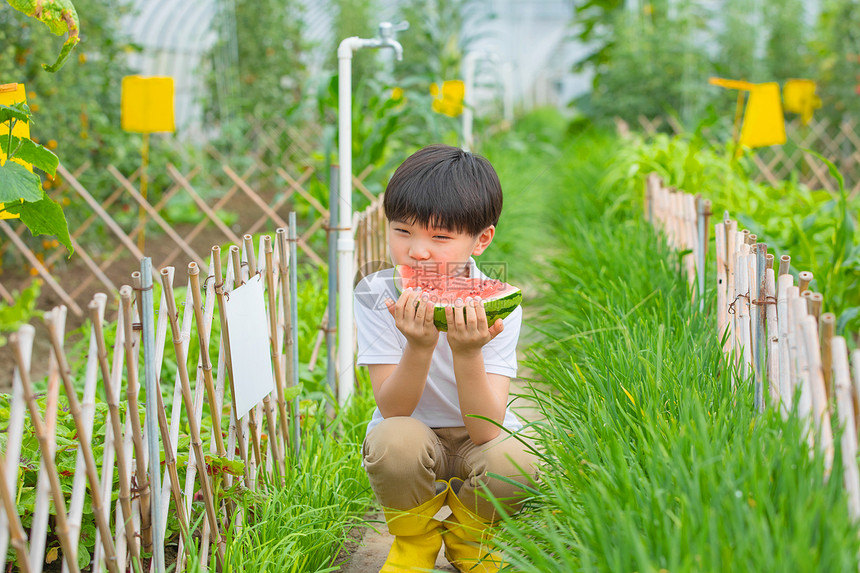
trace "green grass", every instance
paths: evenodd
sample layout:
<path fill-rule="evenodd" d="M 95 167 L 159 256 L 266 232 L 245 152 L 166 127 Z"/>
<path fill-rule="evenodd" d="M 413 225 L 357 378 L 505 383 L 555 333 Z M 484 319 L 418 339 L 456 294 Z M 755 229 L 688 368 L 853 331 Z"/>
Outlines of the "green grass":
<path fill-rule="evenodd" d="M 360 464 L 360 454 L 366 426 L 373 408 L 373 400 L 367 379 L 362 379 L 364 391 L 356 394 L 332 421 L 308 420 L 303 435 L 303 448 L 298 460 L 293 460 L 286 476 L 286 487 L 276 490 L 273 495 L 247 495 L 243 505 L 248 524 L 240 531 L 233 529 L 227 532 L 224 571 L 265 571 L 289 573 L 335 571 L 334 561 L 347 540 L 350 529 L 363 526 L 362 517 L 372 501 L 372 495 L 366 475 Z"/>
<path fill-rule="evenodd" d="M 550 390 L 535 392 L 547 421 L 536 426 L 543 451 L 543 475 L 525 512 L 504 524 L 498 538 L 514 571 L 838 571 L 857 570 L 857 528 L 849 522 L 838 461 L 828 482 L 820 459 L 809 454 L 796 421 L 783 422 L 774 412 L 755 415 L 750 382 L 736 380 L 736 391 L 714 333 L 711 295 L 704 314 L 692 306 L 685 279 L 676 272 L 673 256 L 640 216 L 638 203 L 630 192 L 616 185 L 602 185 L 601 178 L 611 164 L 617 143 L 609 136 L 591 133 L 575 137 L 559 147 L 563 161 L 556 165 L 558 184 L 531 199 L 553 205 L 553 215 L 531 224 L 542 228 L 529 248 L 533 254 L 548 245 L 541 242 L 550 234 L 549 250 L 558 252 L 544 265 L 532 259 L 533 275 L 545 277 L 547 296 L 536 302 L 543 310 L 539 327 L 546 338 L 533 349 L 530 365 L 537 380 L 551 383 Z"/>

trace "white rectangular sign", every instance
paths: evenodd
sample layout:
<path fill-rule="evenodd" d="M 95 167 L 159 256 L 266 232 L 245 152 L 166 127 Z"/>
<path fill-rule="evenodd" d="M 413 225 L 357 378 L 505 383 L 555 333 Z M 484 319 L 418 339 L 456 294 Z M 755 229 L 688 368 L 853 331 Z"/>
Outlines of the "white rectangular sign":
<path fill-rule="evenodd" d="M 248 282 L 229 293 L 229 297 L 226 303 L 226 313 L 230 342 L 230 354 L 234 379 L 236 410 L 240 419 L 252 408 L 274 389 L 274 379 L 270 351 L 267 318 L 261 274 L 251 278 Z"/>

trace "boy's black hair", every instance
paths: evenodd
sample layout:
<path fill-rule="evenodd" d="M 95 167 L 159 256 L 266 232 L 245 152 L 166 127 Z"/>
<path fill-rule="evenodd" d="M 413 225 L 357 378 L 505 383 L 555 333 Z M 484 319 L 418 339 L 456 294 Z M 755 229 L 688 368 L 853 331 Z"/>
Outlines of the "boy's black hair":
<path fill-rule="evenodd" d="M 497 225 L 503 202 L 501 186 L 497 174 L 487 159 L 455 147 L 439 144 L 435 144 L 423 148 L 406 159 L 396 170 L 387 186 L 384 198 L 384 208 L 387 219 L 392 222 L 416 223 L 469 234 L 475 237 L 490 225 Z"/>

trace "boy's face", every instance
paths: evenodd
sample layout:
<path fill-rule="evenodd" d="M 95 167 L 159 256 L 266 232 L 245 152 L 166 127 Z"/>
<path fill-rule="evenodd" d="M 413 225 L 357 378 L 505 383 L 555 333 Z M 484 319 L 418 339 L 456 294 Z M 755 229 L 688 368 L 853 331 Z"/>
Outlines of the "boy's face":
<path fill-rule="evenodd" d="M 470 256 L 481 254 L 491 242 L 495 231 L 494 225 L 489 227 L 476 236 L 434 227 L 426 227 L 420 223 L 408 223 L 395 221 L 389 224 L 389 245 L 390 253 L 395 264 L 410 266 L 420 273 L 458 276 L 464 274 Z"/>

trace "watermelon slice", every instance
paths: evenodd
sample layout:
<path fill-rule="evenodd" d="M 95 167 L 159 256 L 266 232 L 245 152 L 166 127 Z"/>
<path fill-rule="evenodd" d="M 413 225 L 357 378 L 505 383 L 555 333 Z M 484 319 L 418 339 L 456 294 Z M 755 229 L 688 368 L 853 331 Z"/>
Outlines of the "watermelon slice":
<path fill-rule="evenodd" d="M 448 327 L 445 314 L 445 307 L 452 306 L 458 298 L 465 300 L 467 296 L 480 297 L 490 326 L 498 319 L 503 319 L 512 313 L 522 302 L 522 293 L 520 289 L 498 280 L 419 274 L 413 268 L 403 265 L 396 265 L 394 275 L 394 284 L 399 296 L 405 289 L 418 287 L 429 296 L 431 301 L 435 303 L 434 323 L 440 331 L 447 331 Z"/>

